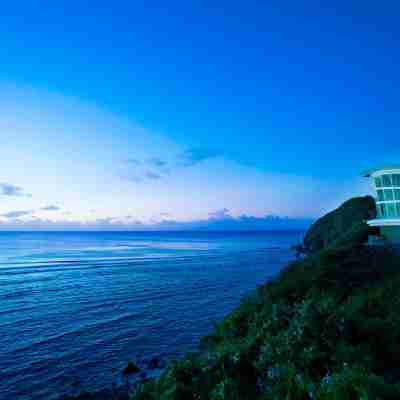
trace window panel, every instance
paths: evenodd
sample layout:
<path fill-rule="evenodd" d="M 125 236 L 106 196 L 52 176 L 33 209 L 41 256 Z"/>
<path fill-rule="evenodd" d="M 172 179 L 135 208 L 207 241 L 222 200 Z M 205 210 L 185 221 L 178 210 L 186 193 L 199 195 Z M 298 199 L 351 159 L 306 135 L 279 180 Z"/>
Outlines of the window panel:
<path fill-rule="evenodd" d="M 378 201 L 384 201 L 383 190 L 378 190 L 377 193 L 378 197 Z"/>
<path fill-rule="evenodd" d="M 380 205 L 381 207 L 381 211 L 382 217 L 385 217 L 383 218 L 387 217 L 386 204 L 382 204 Z"/>
<path fill-rule="evenodd" d="M 385 189 L 384 192 L 384 197 L 385 201 L 392 201 L 394 198 L 393 194 L 393 190 L 391 189 Z"/>
<path fill-rule="evenodd" d="M 393 186 L 400 187 L 400 174 L 393 174 L 392 176 L 392 180 Z"/>
<path fill-rule="evenodd" d="M 400 200 L 400 189 L 394 189 L 394 196 L 395 200 Z"/>
<path fill-rule="evenodd" d="M 392 186 L 391 179 L 391 175 L 385 174 L 387 175 L 382 175 L 382 185 L 385 187 L 390 187 Z"/>
<path fill-rule="evenodd" d="M 378 177 L 377 177 L 374 179 L 375 183 L 375 187 L 378 188 L 382 187 L 382 181 L 380 176 Z"/>
<path fill-rule="evenodd" d="M 387 206 L 388 217 L 394 217 L 396 216 L 395 205 L 394 203 L 388 203 Z"/>
<path fill-rule="evenodd" d="M 399 217 L 400 217 L 400 202 L 397 202 L 396 205 L 396 216 Z"/>

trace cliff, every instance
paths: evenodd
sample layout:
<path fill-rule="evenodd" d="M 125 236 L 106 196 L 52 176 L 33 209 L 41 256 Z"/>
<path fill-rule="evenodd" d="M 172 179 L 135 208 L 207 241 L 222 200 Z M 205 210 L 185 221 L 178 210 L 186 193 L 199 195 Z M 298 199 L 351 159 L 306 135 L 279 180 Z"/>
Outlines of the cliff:
<path fill-rule="evenodd" d="M 360 235 L 361 242 L 367 233 L 366 226 L 362 223 L 368 219 L 376 218 L 376 209 L 374 199 L 370 196 L 365 197 L 357 197 L 347 201 L 337 209 L 327 214 L 318 220 L 310 227 L 305 236 L 304 241 L 304 247 L 307 253 L 314 253 L 328 247 L 337 245 L 339 241 L 343 241 L 347 236 L 351 241 L 351 237 L 357 232 L 364 231 L 364 236 Z"/>

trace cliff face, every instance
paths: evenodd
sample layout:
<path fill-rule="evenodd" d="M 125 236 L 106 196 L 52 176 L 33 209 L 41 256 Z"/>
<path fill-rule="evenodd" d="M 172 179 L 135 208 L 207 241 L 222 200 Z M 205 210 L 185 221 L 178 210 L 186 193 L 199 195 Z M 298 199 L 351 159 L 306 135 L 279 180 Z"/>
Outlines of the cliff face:
<path fill-rule="evenodd" d="M 336 246 L 340 242 L 345 240 L 346 236 L 350 241 L 355 234 L 359 235 L 360 240 L 364 240 L 368 234 L 368 228 L 364 221 L 376 217 L 376 208 L 374 199 L 370 196 L 353 198 L 347 201 L 335 210 L 327 214 L 318 220 L 310 227 L 305 236 L 304 241 L 304 247 L 307 253 L 315 253 L 323 249 Z"/>

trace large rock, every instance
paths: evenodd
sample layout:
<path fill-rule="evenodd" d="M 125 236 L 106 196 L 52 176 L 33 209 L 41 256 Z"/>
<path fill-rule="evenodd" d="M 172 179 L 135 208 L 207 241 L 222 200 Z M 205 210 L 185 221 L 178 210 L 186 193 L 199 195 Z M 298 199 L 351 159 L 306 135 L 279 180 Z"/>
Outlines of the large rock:
<path fill-rule="evenodd" d="M 138 366 L 134 363 L 133 362 L 129 362 L 126 368 L 123 370 L 123 374 L 126 375 L 135 374 L 139 372 L 140 370 Z"/>
<path fill-rule="evenodd" d="M 307 253 L 315 253 L 323 249 L 340 244 L 344 244 L 348 241 L 355 240 L 364 240 L 368 233 L 368 227 L 365 223 L 365 221 L 376 217 L 376 211 L 375 200 L 369 195 L 364 197 L 358 197 L 348 200 L 338 208 L 317 220 L 309 229 L 306 234 L 304 240 L 304 247 Z"/>

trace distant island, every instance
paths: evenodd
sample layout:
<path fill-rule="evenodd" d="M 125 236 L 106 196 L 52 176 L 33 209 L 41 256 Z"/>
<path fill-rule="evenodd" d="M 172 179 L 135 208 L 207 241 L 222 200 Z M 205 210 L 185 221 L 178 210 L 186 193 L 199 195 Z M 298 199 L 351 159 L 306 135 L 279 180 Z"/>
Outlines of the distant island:
<path fill-rule="evenodd" d="M 131 388 L 131 393 L 117 394 L 111 398 L 129 398 L 136 400 L 174 399 L 179 400 L 246 400 L 289 399 L 293 400 L 316 399 L 326 400 L 379 399 L 400 399 L 400 258 L 391 246 L 366 246 L 369 235 L 377 232 L 364 221 L 376 217 L 374 198 L 368 196 L 349 200 L 336 210 L 316 221 L 306 233 L 301 249 L 304 255 L 290 265 L 274 280 L 260 287 L 257 292 L 221 322 L 209 336 L 203 338 L 201 352 L 187 356 L 169 366 L 158 380 L 148 380 Z M 82 394 L 79 399 L 97 399 L 96 395 Z M 138 372 L 131 364 L 131 372 Z"/>

